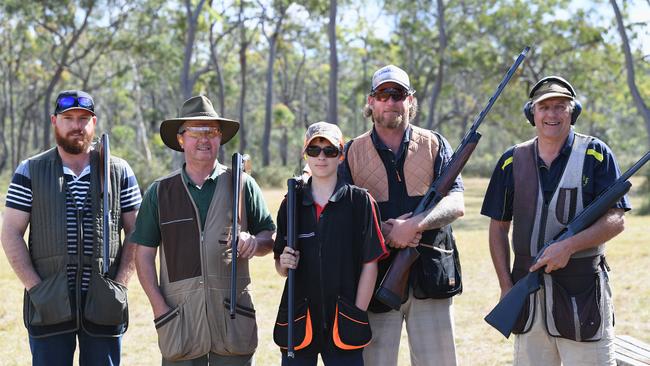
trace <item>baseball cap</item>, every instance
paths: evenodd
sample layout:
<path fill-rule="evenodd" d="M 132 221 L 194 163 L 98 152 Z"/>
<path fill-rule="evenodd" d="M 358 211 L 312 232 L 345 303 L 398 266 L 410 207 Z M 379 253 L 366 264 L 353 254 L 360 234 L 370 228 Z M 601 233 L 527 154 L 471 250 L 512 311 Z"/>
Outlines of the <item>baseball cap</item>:
<path fill-rule="evenodd" d="M 337 147 L 342 148 L 343 144 L 343 137 L 341 131 L 337 125 L 321 121 L 311 124 L 308 128 L 305 134 L 305 138 L 304 143 L 303 150 L 307 147 L 312 140 L 318 137 L 324 138 Z"/>
<path fill-rule="evenodd" d="M 538 102 L 551 98 L 556 97 L 561 97 L 570 99 L 574 99 L 574 96 L 571 90 L 561 83 L 557 81 L 553 80 L 549 80 L 538 87 L 532 95 L 531 100 L 533 105 Z"/>
<path fill-rule="evenodd" d="M 411 87 L 409 77 L 405 71 L 398 67 L 394 65 L 387 65 L 377 70 L 374 74 L 372 78 L 372 93 L 381 85 L 388 82 L 393 82 L 399 84 L 407 90 L 412 94 L 415 92 Z"/>
<path fill-rule="evenodd" d="M 83 91 L 79 90 L 67 90 L 59 93 L 56 99 L 55 108 L 54 114 L 57 115 L 65 112 L 69 110 L 78 109 L 86 110 L 95 116 L 94 107 L 94 102 L 92 97 L 87 93 Z"/>

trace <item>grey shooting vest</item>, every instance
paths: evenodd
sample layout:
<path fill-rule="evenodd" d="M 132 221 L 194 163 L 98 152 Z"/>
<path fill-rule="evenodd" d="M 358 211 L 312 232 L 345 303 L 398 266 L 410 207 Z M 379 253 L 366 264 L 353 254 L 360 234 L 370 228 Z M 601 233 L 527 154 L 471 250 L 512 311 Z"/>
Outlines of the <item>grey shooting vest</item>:
<path fill-rule="evenodd" d="M 535 258 L 545 243 L 551 240 L 562 231 L 571 220 L 584 209 L 582 186 L 583 170 L 587 148 L 591 140 L 589 136 L 576 133 L 570 155 L 558 184 L 549 203 L 545 204 L 537 160 L 538 155 L 536 138 L 519 145 L 515 149 L 513 156 L 514 195 L 513 206 L 513 239 L 512 244 L 515 257 L 512 275 L 513 281 L 517 281 L 527 273 Z M 557 330 L 556 323 L 566 322 L 566 318 L 556 322 L 555 318 L 557 310 L 554 304 L 559 289 L 553 287 L 562 286 L 573 291 L 577 288 L 586 288 L 593 285 L 593 275 L 598 276 L 599 288 L 605 288 L 605 274 L 601 269 L 605 245 L 604 243 L 595 247 L 575 253 L 565 268 L 543 275 L 545 296 L 546 326 L 550 335 L 582 341 L 599 339 L 602 332 L 602 327 L 589 339 L 581 337 L 580 326 L 575 326 L 567 335 Z M 532 325 L 535 314 L 535 292 L 529 296 L 526 323 L 519 333 L 525 333 Z M 579 304 L 567 294 L 568 301 L 576 314 L 583 305 Z M 599 302 L 603 300 L 601 295 Z"/>

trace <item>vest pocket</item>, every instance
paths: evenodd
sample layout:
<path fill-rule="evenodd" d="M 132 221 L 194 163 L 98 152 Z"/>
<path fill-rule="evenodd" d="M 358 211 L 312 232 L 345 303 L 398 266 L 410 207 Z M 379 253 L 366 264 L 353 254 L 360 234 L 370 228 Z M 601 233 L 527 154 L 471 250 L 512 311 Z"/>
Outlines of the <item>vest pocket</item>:
<path fill-rule="evenodd" d="M 44 279 L 38 284 L 30 289 L 27 293 L 29 300 L 27 304 L 27 320 L 29 325 L 36 326 L 52 325 L 62 323 L 72 319 L 67 275 L 66 271 L 59 271 L 53 276 Z"/>
<path fill-rule="evenodd" d="M 547 327 L 550 335 L 577 341 L 598 341 L 602 336 L 602 297 L 600 276 L 594 273 L 586 282 L 581 292 L 574 294 L 570 293 L 562 283 L 554 278 L 550 281 L 546 281 L 545 286 L 546 296 L 552 296 L 549 302 L 547 298 Z"/>
<path fill-rule="evenodd" d="M 221 332 L 222 338 L 220 345 L 217 337 L 213 338 L 212 351 L 221 354 L 222 348 L 226 354 L 237 355 L 249 355 L 254 353 L 258 342 L 257 333 L 256 314 L 250 294 L 247 290 L 243 290 L 240 294 L 235 307 L 236 313 L 235 319 L 231 319 L 229 314 L 230 300 L 225 297 L 225 292 L 221 290 L 211 290 L 215 299 L 214 293 L 221 293 L 220 303 L 224 305 L 220 310 L 216 310 L 218 322 L 217 327 L 217 332 Z"/>
<path fill-rule="evenodd" d="M 294 313 L 293 338 L 293 346 L 296 351 L 303 349 L 309 346 L 313 339 L 313 334 L 312 321 L 307 298 L 300 301 L 296 301 Z M 280 305 L 278 312 L 273 332 L 273 337 L 274 341 L 281 349 L 286 350 L 288 346 L 288 308 Z"/>
<path fill-rule="evenodd" d="M 203 305 L 203 301 L 198 301 L 202 294 L 197 292 L 188 296 L 184 301 L 165 314 L 155 319 L 154 322 L 158 336 L 158 344 L 163 358 L 169 361 L 174 361 L 187 360 L 199 357 L 206 354 L 210 351 L 209 346 L 209 334 L 207 330 L 207 320 L 199 314 L 205 311 Z"/>
<path fill-rule="evenodd" d="M 128 322 L 128 317 L 127 288 L 123 285 L 109 278 L 104 277 L 98 273 L 92 272 L 84 309 L 84 318 L 91 322 L 100 325 L 115 326 Z"/>
<path fill-rule="evenodd" d="M 421 245 L 418 249 L 420 253 L 419 261 L 415 265 L 413 274 L 415 278 L 414 291 L 414 297 L 421 299 L 426 298 L 442 299 L 451 297 L 461 292 L 462 288 L 459 256 L 457 250 L 451 229 L 449 228 L 438 231 L 432 245 Z"/>
<path fill-rule="evenodd" d="M 346 350 L 353 350 L 363 348 L 371 342 L 372 334 L 368 318 L 367 312 L 360 309 L 340 296 L 337 301 L 332 334 L 334 343 L 339 349 Z"/>

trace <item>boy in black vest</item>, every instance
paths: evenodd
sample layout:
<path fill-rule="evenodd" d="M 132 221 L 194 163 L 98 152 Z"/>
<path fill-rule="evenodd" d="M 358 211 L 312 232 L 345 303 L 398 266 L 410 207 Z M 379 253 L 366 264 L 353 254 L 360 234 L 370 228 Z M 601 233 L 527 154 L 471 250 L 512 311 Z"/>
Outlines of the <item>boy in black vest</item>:
<path fill-rule="evenodd" d="M 297 250 L 286 247 L 287 219 L 287 199 L 282 202 L 278 215 L 278 233 L 274 247 L 276 269 L 280 275 L 287 276 L 288 269 L 296 269 L 296 292 L 294 298 L 296 306 L 296 334 L 301 334 L 295 343 L 296 357 L 289 365 L 316 365 L 319 352 L 326 365 L 356 366 L 363 365 L 362 350 L 370 341 L 370 330 L 366 310 L 371 299 L 377 274 L 377 261 L 385 257 L 387 253 L 381 231 L 376 203 L 366 191 L 344 183 L 337 176 L 337 168 L 343 158 L 342 154 L 343 142 L 341 132 L 337 126 L 324 122 L 317 122 L 309 127 L 305 136 L 304 151 L 312 177 L 301 186 L 296 201 Z M 285 287 L 274 333 L 275 342 L 286 349 L 287 292 Z M 287 365 L 287 355 L 283 350 L 282 364 Z"/>

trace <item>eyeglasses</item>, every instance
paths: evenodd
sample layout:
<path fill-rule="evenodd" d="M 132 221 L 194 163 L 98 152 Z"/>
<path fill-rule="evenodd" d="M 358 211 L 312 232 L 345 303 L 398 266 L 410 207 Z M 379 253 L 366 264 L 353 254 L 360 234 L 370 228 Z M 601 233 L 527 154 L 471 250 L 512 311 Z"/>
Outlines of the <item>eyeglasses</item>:
<path fill-rule="evenodd" d="M 84 97 L 67 96 L 63 96 L 57 100 L 57 110 L 64 110 L 75 106 L 84 108 L 94 110 L 93 102 L 90 98 Z"/>
<path fill-rule="evenodd" d="M 222 135 L 222 131 L 219 127 L 197 126 L 192 126 L 188 127 L 184 127 L 182 131 L 179 131 L 179 134 L 190 137 L 191 138 L 198 139 L 202 137 L 207 137 L 208 139 L 212 139 Z"/>
<path fill-rule="evenodd" d="M 403 89 L 391 88 L 386 88 L 372 93 L 371 96 L 381 102 L 386 102 L 390 98 L 396 102 L 400 102 L 406 99 L 410 95 L 409 91 Z"/>
<path fill-rule="evenodd" d="M 306 154 L 311 157 L 316 157 L 320 156 L 321 151 L 324 153 L 326 157 L 330 158 L 334 158 L 339 156 L 340 150 L 336 147 L 329 145 L 322 148 L 320 146 L 310 145 L 304 150 Z"/>

